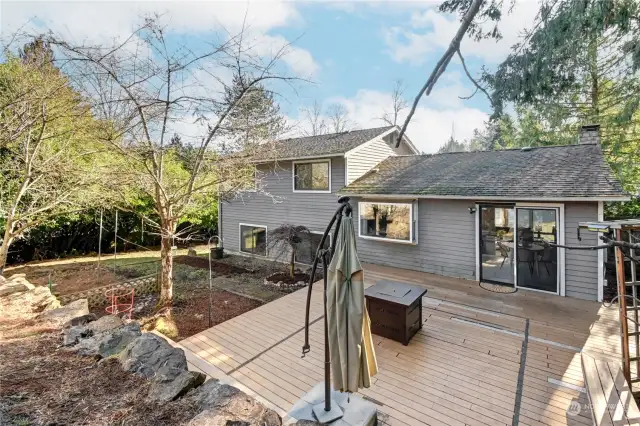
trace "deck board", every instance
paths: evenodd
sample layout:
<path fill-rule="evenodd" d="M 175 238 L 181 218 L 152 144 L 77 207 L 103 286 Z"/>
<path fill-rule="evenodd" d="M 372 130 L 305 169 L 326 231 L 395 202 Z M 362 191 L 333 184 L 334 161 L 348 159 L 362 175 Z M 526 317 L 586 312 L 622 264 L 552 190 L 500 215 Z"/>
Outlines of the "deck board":
<path fill-rule="evenodd" d="M 421 285 L 429 289 L 423 300 L 423 326 L 408 346 L 374 335 L 379 371 L 370 388 L 361 390 L 359 394 L 381 403 L 378 407 L 384 425 L 473 425 L 478 426 L 511 425 L 513 421 L 525 327 L 529 323 L 529 338 L 518 417 L 520 425 L 590 425 L 591 419 L 589 413 L 567 414 L 567 409 L 573 401 L 588 405 L 580 359 L 580 351 L 593 353 L 606 360 L 619 360 L 619 347 L 617 311 L 594 303 L 525 291 L 509 294 L 491 293 L 481 288 L 474 282 L 379 266 L 365 265 L 365 285 L 372 285 L 377 279 L 388 279 Z M 187 353 L 190 367 L 221 379 L 231 381 L 283 414 L 308 390 L 323 379 L 323 356 L 322 285 L 315 285 L 311 301 L 309 339 L 312 351 L 301 359 L 306 290 L 297 291 L 202 332 L 178 343 Z"/>

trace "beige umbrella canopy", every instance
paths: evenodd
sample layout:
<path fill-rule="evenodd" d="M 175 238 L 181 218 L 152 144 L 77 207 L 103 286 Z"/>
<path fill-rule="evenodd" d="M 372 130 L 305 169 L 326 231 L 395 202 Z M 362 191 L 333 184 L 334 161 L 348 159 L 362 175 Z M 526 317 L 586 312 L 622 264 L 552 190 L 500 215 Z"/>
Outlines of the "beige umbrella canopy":
<path fill-rule="evenodd" d="M 352 217 L 343 215 L 332 259 L 328 269 L 327 300 L 327 313 L 329 344 L 333 385 L 335 389 L 348 392 L 357 392 L 358 388 L 369 387 L 371 377 L 377 373 L 377 364 L 370 329 L 370 321 L 366 308 L 364 294 L 364 274 L 357 255 L 354 227 Z"/>

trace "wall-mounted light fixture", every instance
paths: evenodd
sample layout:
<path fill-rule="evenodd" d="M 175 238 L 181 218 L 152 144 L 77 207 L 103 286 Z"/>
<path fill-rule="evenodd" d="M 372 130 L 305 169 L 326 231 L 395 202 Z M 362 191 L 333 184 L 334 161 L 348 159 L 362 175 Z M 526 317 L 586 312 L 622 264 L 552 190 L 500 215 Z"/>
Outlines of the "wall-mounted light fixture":
<path fill-rule="evenodd" d="M 474 214 L 477 210 L 476 207 L 469 207 L 468 209 L 470 214 Z"/>

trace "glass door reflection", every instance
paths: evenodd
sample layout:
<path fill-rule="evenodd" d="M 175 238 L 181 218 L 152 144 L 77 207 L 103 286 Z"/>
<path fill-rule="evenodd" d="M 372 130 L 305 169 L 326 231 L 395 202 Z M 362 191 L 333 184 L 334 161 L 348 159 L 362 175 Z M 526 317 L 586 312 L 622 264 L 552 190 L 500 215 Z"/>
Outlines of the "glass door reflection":
<path fill-rule="evenodd" d="M 480 280 L 485 281 L 513 285 L 515 281 L 514 276 L 514 257 L 513 253 L 514 243 L 515 215 L 514 208 L 509 206 L 487 206 L 480 206 Z"/>
<path fill-rule="evenodd" d="M 558 251 L 557 247 L 549 247 L 543 242 L 558 243 L 558 208 L 516 208 L 517 237 L 517 251 L 516 255 L 517 271 L 517 286 L 520 287 L 557 293 L 559 280 Z"/>

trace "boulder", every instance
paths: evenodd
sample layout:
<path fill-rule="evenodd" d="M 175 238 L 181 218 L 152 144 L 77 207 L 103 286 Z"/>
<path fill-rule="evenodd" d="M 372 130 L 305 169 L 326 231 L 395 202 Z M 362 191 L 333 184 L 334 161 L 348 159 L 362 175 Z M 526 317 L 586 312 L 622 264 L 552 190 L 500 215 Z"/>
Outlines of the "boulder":
<path fill-rule="evenodd" d="M 19 277 L 14 279 L 15 275 L 5 282 L 0 283 L 0 297 L 10 295 L 16 293 L 23 293 L 35 289 L 35 286 L 27 281 L 24 277 Z"/>
<path fill-rule="evenodd" d="M 63 346 L 69 346 L 77 344 L 83 337 L 88 337 L 85 335 L 86 329 L 82 326 L 73 326 L 63 329 Z"/>
<path fill-rule="evenodd" d="M 167 341 L 153 333 L 145 333 L 126 347 L 119 357 L 123 369 L 146 378 L 152 378 L 157 374 L 162 374 L 169 377 L 175 378 L 180 372 L 188 370 L 186 358 L 183 350 L 171 346 Z"/>
<path fill-rule="evenodd" d="M 235 387 L 220 383 L 217 379 L 212 379 L 188 394 L 184 398 L 195 404 L 203 411 L 191 420 L 187 425 L 192 426 L 224 426 L 228 425 L 265 426 L 278 426 L 282 424 L 280 416 L 274 411 L 266 407 Z"/>
<path fill-rule="evenodd" d="M 124 350 L 127 346 L 141 335 L 141 332 L 139 324 L 132 322 L 117 328 L 100 333 L 87 338 L 81 339 L 75 348 L 80 355 L 91 356 L 99 358 L 104 358 L 118 354 Z"/>
<path fill-rule="evenodd" d="M 37 317 L 44 321 L 54 322 L 62 324 L 67 322 L 76 317 L 77 317 L 89 314 L 87 299 L 80 299 L 56 309 L 46 310 Z"/>
<path fill-rule="evenodd" d="M 197 257 L 197 253 L 195 249 L 193 248 L 189 248 L 188 251 L 187 255 L 189 256 L 196 257 Z"/>
<path fill-rule="evenodd" d="M 147 399 L 152 402 L 167 402 L 172 401 L 184 395 L 190 390 L 203 384 L 206 379 L 206 375 L 200 372 L 182 371 L 176 376 L 173 374 L 166 375 L 162 374 L 157 374 L 152 380 Z"/>
<path fill-rule="evenodd" d="M 78 343 L 83 338 L 87 338 L 125 325 L 122 319 L 114 315 L 108 315 L 84 325 L 75 325 L 63 329 L 63 346 L 69 346 Z M 86 318 L 92 315 L 95 319 L 94 313 L 77 318 Z M 74 320 L 67 322 L 72 323 L 76 318 L 72 319 Z"/>
<path fill-rule="evenodd" d="M 4 284 L 8 281 L 7 280 L 0 272 L 0 285 Z"/>
<path fill-rule="evenodd" d="M 79 326 L 83 326 L 97 319 L 97 317 L 94 313 L 91 313 L 77 317 L 74 318 L 64 324 L 63 327 L 68 328 L 68 327 Z"/>

